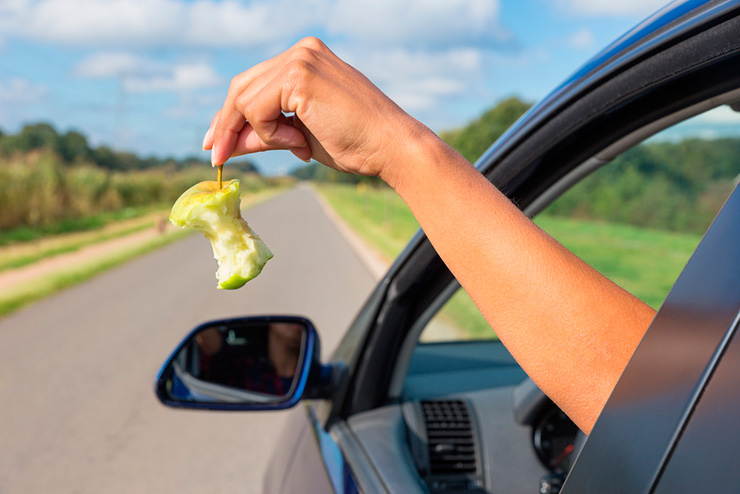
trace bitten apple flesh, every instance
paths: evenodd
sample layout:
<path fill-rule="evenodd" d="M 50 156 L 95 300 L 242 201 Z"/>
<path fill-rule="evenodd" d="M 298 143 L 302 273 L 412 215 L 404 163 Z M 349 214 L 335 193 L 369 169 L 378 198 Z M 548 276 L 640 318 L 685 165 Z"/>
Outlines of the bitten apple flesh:
<path fill-rule="evenodd" d="M 219 289 L 236 289 L 241 287 L 248 281 L 259 275 L 267 261 L 273 257 L 272 252 L 241 216 L 240 209 L 240 189 L 238 180 L 224 182 L 220 190 L 216 181 L 206 181 L 198 183 L 183 193 L 174 204 L 170 216 L 170 221 L 177 227 L 192 227 L 202 232 L 210 242 L 219 266 L 216 274 Z"/>

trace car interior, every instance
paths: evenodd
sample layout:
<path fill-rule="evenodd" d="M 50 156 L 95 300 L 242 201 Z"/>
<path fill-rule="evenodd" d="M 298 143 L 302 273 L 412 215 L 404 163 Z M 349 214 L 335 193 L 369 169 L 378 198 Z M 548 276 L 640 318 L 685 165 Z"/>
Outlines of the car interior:
<path fill-rule="evenodd" d="M 405 334 L 393 346 L 394 361 L 387 363 L 393 368 L 386 380 L 386 395 L 336 426 L 335 434 L 352 437 L 360 447 L 384 485 L 405 486 L 404 492 L 558 492 L 587 437 L 536 386 L 514 360 L 479 314 L 472 316 L 473 303 L 451 276 L 435 276 L 435 283 L 423 278 L 417 283 L 428 285 L 429 296 L 415 295 L 413 312 L 404 316 Z M 633 148 L 657 142 L 673 142 L 706 136 L 708 123 L 737 119 L 733 103 L 740 101 L 740 91 L 734 90 L 696 103 L 658 119 L 604 145 L 529 201 L 523 211 L 538 222 L 539 213 L 546 217 L 551 204 L 567 199 L 569 189 L 588 176 L 609 173 L 610 166 L 627 166 L 629 159 L 617 159 Z M 698 233 L 690 241 L 695 242 L 677 262 L 677 270 L 653 274 L 663 277 L 664 292 L 651 298 L 651 305 L 657 308 L 701 237 Z M 639 293 L 640 274 L 627 270 L 616 281 L 631 291 Z M 718 209 L 736 184 L 728 181 L 719 192 L 723 195 L 714 207 Z M 628 241 L 620 245 L 625 259 L 639 255 L 639 247 L 632 250 Z M 356 473 L 364 485 L 373 485 L 372 476 L 359 469 Z M 560 231 L 547 231 L 559 240 Z M 383 351 L 381 345 L 376 344 L 375 352 Z"/>

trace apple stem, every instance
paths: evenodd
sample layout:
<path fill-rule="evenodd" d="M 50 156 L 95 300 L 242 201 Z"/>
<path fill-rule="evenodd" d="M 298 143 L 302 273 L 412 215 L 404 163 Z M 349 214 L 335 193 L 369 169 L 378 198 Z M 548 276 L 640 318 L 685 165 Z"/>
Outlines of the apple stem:
<path fill-rule="evenodd" d="M 217 179 L 218 189 L 221 189 L 222 187 L 222 179 L 223 165 L 219 165 L 217 168 Z"/>

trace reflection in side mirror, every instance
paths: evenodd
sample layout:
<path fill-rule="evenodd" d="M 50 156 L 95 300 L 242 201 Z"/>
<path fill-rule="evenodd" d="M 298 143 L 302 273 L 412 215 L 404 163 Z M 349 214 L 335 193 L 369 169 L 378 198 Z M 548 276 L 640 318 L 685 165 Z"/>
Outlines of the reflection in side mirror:
<path fill-rule="evenodd" d="M 268 410 L 286 408 L 294 405 L 302 396 L 316 351 L 318 340 L 311 321 L 296 317 L 251 317 L 205 323 L 192 331 L 167 361 L 158 375 L 155 387 L 157 396 L 164 404 L 178 407 L 239 410 L 260 409 Z"/>

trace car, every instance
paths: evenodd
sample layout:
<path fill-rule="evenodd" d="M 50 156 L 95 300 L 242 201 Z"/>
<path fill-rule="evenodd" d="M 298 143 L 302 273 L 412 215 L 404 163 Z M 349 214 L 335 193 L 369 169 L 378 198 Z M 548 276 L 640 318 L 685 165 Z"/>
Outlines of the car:
<path fill-rule="evenodd" d="M 460 286 L 420 230 L 377 285 L 328 362 L 319 362 L 319 333 L 308 318 L 276 315 L 206 322 L 191 332 L 167 359 L 155 381 L 156 395 L 168 406 L 218 410 L 275 410 L 301 405 L 290 417 L 264 480 L 264 493 L 321 492 L 411 493 L 418 492 L 590 493 L 595 492 L 728 492 L 740 484 L 734 453 L 740 438 L 740 388 L 735 384 L 740 366 L 740 341 L 733 338 L 740 316 L 740 193 L 734 190 L 726 200 L 670 290 L 588 437 L 583 434 L 533 383 L 496 338 L 427 342 L 434 329 L 448 325 L 441 312 Z M 697 116 L 740 109 L 740 1 L 691 1 L 671 3 L 619 38 L 523 116 L 476 161 L 477 168 L 529 216 L 535 216 L 583 181 L 655 135 L 668 135 Z"/>

